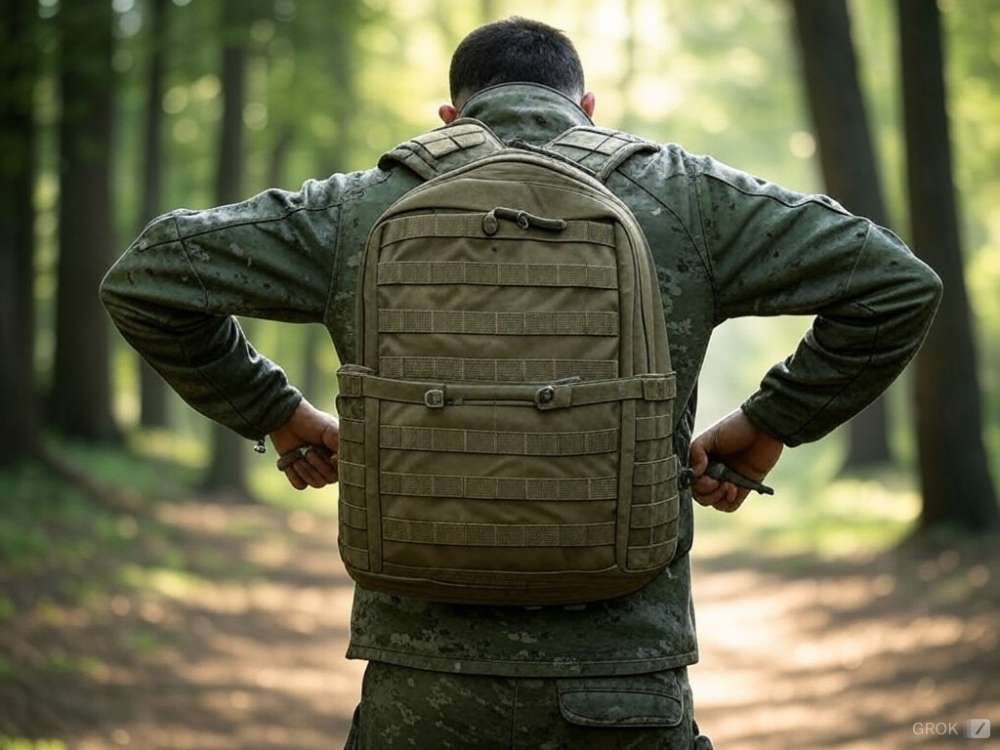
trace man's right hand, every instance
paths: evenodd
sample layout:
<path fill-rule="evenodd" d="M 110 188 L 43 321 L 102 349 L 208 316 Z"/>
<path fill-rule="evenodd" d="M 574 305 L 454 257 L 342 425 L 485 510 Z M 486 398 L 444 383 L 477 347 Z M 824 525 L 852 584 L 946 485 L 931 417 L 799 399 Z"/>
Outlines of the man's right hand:
<path fill-rule="evenodd" d="M 711 506 L 720 511 L 732 512 L 738 509 L 750 491 L 725 481 L 719 481 L 704 475 L 711 460 L 719 460 L 738 473 L 760 482 L 778 461 L 784 446 L 778 439 L 759 429 L 738 409 L 707 429 L 692 441 L 689 458 L 694 480 L 691 485 L 694 498 L 702 505 Z"/>
<path fill-rule="evenodd" d="M 283 471 L 291 485 L 298 490 L 304 490 L 307 486 L 319 488 L 338 481 L 339 422 L 336 417 L 316 409 L 304 397 L 288 422 L 270 434 L 270 438 L 279 456 L 302 446 L 322 446 L 331 454 L 327 458 L 318 450 L 310 450 L 304 459 L 296 461 Z"/>

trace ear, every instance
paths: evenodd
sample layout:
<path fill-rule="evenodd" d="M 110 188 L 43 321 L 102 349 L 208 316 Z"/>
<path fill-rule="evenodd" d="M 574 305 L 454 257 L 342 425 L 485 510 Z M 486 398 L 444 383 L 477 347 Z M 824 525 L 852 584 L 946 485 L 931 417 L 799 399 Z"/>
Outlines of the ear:
<path fill-rule="evenodd" d="M 438 110 L 439 117 L 445 124 L 449 124 L 455 120 L 458 116 L 458 112 L 456 108 L 449 104 L 442 104 Z"/>
<path fill-rule="evenodd" d="M 595 95 L 591 92 L 586 92 L 581 99 L 579 104 L 581 108 L 589 117 L 593 117 L 596 103 Z"/>

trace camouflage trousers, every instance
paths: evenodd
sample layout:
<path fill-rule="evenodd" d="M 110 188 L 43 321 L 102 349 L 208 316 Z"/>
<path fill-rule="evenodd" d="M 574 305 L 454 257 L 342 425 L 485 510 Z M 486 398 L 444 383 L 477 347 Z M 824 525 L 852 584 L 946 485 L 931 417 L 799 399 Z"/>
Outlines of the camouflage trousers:
<path fill-rule="evenodd" d="M 361 701 L 355 712 L 346 750 L 381 750 L 385 748 L 508 750 L 616 749 L 641 750 L 712 750 L 710 739 L 700 734 L 692 716 L 692 696 L 685 668 L 640 675 L 594 678 L 512 678 L 427 671 L 370 661 L 364 676 Z"/>

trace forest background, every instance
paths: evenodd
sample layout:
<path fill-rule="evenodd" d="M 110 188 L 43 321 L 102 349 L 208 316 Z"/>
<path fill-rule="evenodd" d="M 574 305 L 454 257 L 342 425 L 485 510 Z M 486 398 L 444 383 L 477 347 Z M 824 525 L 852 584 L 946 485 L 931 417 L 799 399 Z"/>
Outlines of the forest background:
<path fill-rule="evenodd" d="M 898 232 L 945 279 L 945 302 L 924 351 L 880 402 L 826 440 L 789 451 L 771 478 L 777 497 L 752 500 L 734 517 L 698 509 L 695 560 L 704 656 L 694 682 L 725 746 L 761 747 L 779 731 L 814 743 L 793 746 L 910 746 L 915 721 L 1000 716 L 1000 689 L 986 678 L 997 673 L 1000 597 L 996 479 L 1000 476 L 1000 6 L 998 0 L 722 0 L 710 3 L 668 0 L 4 0 L 0 17 L 0 243 L 0 350 L 4 355 L 0 407 L 0 749 L 118 746 L 179 747 L 319 746 L 345 728 L 357 690 L 357 665 L 341 664 L 350 591 L 335 555 L 336 489 L 296 493 L 246 441 L 214 427 L 183 404 L 113 331 L 95 295 L 102 273 L 150 219 L 167 210 L 231 203 L 273 186 L 296 190 L 304 180 L 371 166 L 390 146 L 437 125 L 436 107 L 446 100 L 449 53 L 477 24 L 516 13 L 564 28 L 577 44 L 597 103 L 596 122 L 715 157 L 798 191 L 825 193 Z M 699 427 L 736 408 L 772 364 L 788 355 L 811 321 L 793 318 L 729 320 L 716 331 L 699 385 Z M 314 404 L 333 410 L 337 361 L 325 330 L 243 320 L 255 347 L 281 365 Z M 303 666 L 303 654 L 322 648 L 324 669 Z M 721 631 L 732 616 L 746 625 L 735 640 Z M 266 672 L 274 654 L 284 654 L 281 679 Z M 826 699 L 818 716 L 805 708 L 811 696 Z M 101 700 L 81 702 L 81 685 Z"/>

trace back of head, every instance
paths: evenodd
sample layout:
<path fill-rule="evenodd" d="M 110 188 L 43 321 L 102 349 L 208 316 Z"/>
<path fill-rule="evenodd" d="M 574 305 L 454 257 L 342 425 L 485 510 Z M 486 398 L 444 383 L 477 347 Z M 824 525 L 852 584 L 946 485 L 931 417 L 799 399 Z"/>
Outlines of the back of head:
<path fill-rule="evenodd" d="M 450 91 L 453 103 L 457 108 L 478 91 L 493 85 L 515 82 L 542 83 L 577 100 L 584 92 L 584 75 L 579 57 L 571 40 L 561 31 L 538 21 L 515 17 L 488 23 L 476 29 L 464 38 L 453 55 L 450 68 Z"/>

